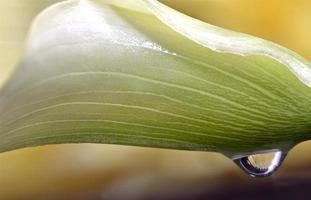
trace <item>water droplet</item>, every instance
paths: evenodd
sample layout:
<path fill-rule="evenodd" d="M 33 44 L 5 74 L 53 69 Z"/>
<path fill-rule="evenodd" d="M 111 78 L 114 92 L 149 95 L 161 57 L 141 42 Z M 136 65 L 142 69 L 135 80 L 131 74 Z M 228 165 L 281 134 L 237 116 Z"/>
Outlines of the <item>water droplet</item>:
<path fill-rule="evenodd" d="M 241 157 L 234 159 L 234 162 L 244 171 L 248 174 L 253 177 L 264 177 L 272 175 L 280 166 L 282 162 L 286 156 L 286 154 L 281 151 L 276 151 L 274 152 L 264 153 L 260 153 L 247 156 Z"/>

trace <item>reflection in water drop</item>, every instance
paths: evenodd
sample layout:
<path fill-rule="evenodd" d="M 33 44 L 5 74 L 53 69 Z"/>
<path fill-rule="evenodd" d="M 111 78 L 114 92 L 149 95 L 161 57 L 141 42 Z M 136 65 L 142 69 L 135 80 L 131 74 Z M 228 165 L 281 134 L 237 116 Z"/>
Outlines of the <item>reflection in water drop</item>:
<path fill-rule="evenodd" d="M 282 163 L 286 155 L 286 154 L 281 151 L 277 151 L 275 152 L 265 153 L 255 154 L 239 158 L 234 160 L 235 163 L 248 174 L 251 176 L 256 177 L 262 177 L 269 176 L 275 172 Z"/>

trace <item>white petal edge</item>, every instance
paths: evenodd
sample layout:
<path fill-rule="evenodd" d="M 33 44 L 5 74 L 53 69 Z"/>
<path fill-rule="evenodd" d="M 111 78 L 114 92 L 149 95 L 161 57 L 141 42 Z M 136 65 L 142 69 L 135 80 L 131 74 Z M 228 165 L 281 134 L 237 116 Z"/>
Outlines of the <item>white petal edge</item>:
<path fill-rule="evenodd" d="M 311 87 L 311 63 L 296 53 L 286 48 L 260 38 L 249 35 L 228 30 L 206 23 L 188 16 L 173 9 L 156 0 L 145 0 L 147 6 L 153 14 L 157 16 L 161 21 L 179 33 L 191 40 L 201 45 L 217 52 L 237 54 L 242 56 L 259 55 L 267 56 L 275 60 L 288 67 L 297 77 L 300 80 L 309 87 Z"/>
<path fill-rule="evenodd" d="M 298 79 L 307 86 L 311 88 L 311 63 L 296 53 L 286 48 L 269 41 L 253 36 L 229 30 L 209 24 L 186 15 L 165 5 L 157 0 L 96 0 L 97 2 L 101 2 L 128 9 L 149 14 L 154 15 L 160 20 L 175 31 L 196 43 L 217 52 L 224 53 L 229 53 L 243 56 L 260 55 L 267 56 L 279 62 L 287 67 L 291 72 L 295 74 Z M 28 38 L 27 49 L 32 49 L 31 47 L 33 42 L 31 40 L 37 31 L 39 22 L 36 20 L 32 23 L 32 27 Z M 69 0 L 68 2 L 81 4 L 90 2 L 88 0 Z M 64 1 L 55 4 L 41 13 L 42 15 L 53 7 L 57 6 L 59 4 L 65 5 Z"/>

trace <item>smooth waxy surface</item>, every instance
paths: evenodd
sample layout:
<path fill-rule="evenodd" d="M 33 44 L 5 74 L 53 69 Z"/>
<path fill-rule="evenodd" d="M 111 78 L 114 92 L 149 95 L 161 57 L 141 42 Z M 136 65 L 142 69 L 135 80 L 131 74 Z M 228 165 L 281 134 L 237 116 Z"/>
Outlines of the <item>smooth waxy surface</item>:
<path fill-rule="evenodd" d="M 234 56 L 234 49 L 230 49 L 229 53 L 222 53 L 208 49 L 208 44 L 201 41 L 194 41 L 181 31 L 160 20 L 154 13 L 147 10 L 146 4 L 141 3 L 139 8 L 135 5 L 118 7 L 118 1 L 70 1 L 53 6 L 41 14 L 34 24 L 27 47 L 26 55 L 17 71 L 3 91 L 0 98 L 0 132 L 1 136 L 0 149 L 4 151 L 23 147 L 54 143 L 83 142 L 108 143 L 208 151 L 218 151 L 231 154 L 276 148 L 287 149 L 297 142 L 309 139 L 311 110 L 310 99 L 311 91 L 307 83 L 289 67 L 265 55 Z M 291 62 L 300 62 L 308 67 L 309 63 L 293 53 Z M 278 56 L 277 49 L 271 49 Z M 268 48 L 264 42 L 262 49 Z M 257 42 L 256 37 L 250 39 Z"/>

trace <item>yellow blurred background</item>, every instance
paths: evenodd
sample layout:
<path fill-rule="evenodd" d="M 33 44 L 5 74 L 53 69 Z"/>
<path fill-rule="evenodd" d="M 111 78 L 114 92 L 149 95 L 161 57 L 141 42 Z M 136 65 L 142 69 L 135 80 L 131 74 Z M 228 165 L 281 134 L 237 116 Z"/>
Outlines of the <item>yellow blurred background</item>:
<path fill-rule="evenodd" d="M 53 145 L 41 147 L 23 149 L 0 154 L 0 200 L 61 199 L 119 199 L 125 196 L 127 200 L 134 199 L 145 199 L 150 195 L 162 193 L 179 193 L 204 182 L 205 190 L 212 190 L 216 187 L 223 187 L 234 182 L 244 182 L 253 181 L 228 159 L 217 153 L 179 151 L 110 145 L 80 144 L 70 144 L 66 145 Z M 163 0 L 166 4 L 194 17 L 219 26 L 261 37 L 285 46 L 299 53 L 311 61 L 311 1 L 307 0 L 193 0 Z M 58 1 L 56 0 L 0 0 L 0 86 L 6 79 L 20 59 L 23 51 L 23 42 L 32 19 L 44 8 Z M 270 180 L 276 180 L 291 176 L 305 176 L 311 168 L 311 142 L 306 142 L 297 146 L 289 154 L 282 167 Z"/>

